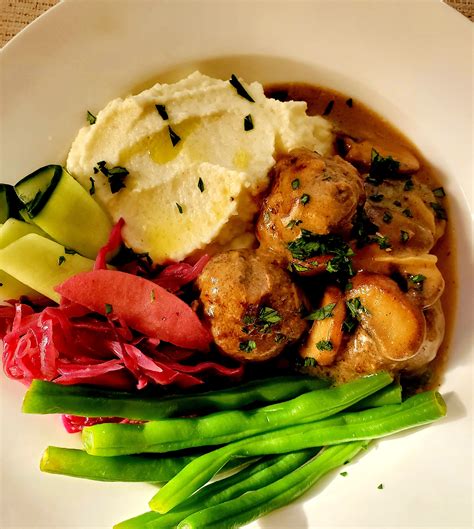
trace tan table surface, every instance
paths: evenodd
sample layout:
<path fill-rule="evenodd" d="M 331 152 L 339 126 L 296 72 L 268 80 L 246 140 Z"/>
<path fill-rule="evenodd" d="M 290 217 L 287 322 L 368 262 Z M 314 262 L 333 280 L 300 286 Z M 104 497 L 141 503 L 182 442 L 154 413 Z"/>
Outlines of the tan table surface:
<path fill-rule="evenodd" d="M 58 0 L 0 0 L 1 14 L 0 39 L 0 47 L 2 47 L 22 29 L 51 7 L 58 3 Z M 472 21 L 474 14 L 474 0 L 446 0 L 447 3 L 456 9 L 467 17 Z M 75 0 L 78 1 L 95 1 L 93 0 Z"/>

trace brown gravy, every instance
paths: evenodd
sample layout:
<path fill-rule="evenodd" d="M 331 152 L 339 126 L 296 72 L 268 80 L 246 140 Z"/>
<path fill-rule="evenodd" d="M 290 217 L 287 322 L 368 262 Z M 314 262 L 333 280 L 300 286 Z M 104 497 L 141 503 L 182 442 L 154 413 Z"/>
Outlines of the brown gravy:
<path fill-rule="evenodd" d="M 326 88 L 300 83 L 286 83 L 266 87 L 265 92 L 267 96 L 284 101 L 287 100 L 304 101 L 308 104 L 308 115 L 323 115 L 333 123 L 336 132 L 344 133 L 355 138 L 376 140 L 387 147 L 393 147 L 395 151 L 401 148 L 413 153 L 422 164 L 416 175 L 418 180 L 434 189 L 442 185 L 439 173 L 413 144 L 398 130 L 383 118 L 363 104 L 347 95 Z M 441 382 L 443 370 L 445 365 L 453 328 L 457 298 L 456 247 L 453 226 L 448 220 L 445 233 L 432 251 L 438 258 L 438 266 L 446 282 L 445 289 L 441 300 L 446 320 L 446 332 L 437 356 L 430 366 L 431 376 L 427 388 L 437 387 Z M 449 217 L 449 201 L 444 199 L 447 212 Z"/>

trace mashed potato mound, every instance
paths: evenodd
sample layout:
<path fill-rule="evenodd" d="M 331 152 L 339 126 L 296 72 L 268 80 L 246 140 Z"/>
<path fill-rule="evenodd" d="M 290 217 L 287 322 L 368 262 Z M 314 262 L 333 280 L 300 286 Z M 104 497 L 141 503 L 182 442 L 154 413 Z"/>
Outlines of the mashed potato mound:
<path fill-rule="evenodd" d="M 148 252 L 155 262 L 179 261 L 212 243 L 224 246 L 235 240 L 249 240 L 241 236 L 251 229 L 251 223 L 258 208 L 256 197 L 269 185 L 268 173 L 278 155 L 296 147 L 307 147 L 324 155 L 329 152 L 333 139 L 329 122 L 322 118 L 307 116 L 305 102 L 281 102 L 265 97 L 262 85 L 256 82 L 244 86 L 254 103 L 239 95 L 230 82 L 211 78 L 197 72 L 174 84 L 158 84 L 137 95 L 111 101 L 98 115 L 95 124 L 81 128 L 72 146 L 67 161 L 67 168 L 88 190 L 94 178 L 95 197 L 116 222 L 122 216 L 126 222 L 124 233 L 125 242 L 137 252 Z M 130 171 L 124 182 L 126 187 L 112 194 L 107 178 L 100 172 L 94 175 L 94 169 L 100 161 L 105 161 L 109 169 L 119 165 Z M 250 114 L 253 128 L 245 131 L 244 120 Z"/>

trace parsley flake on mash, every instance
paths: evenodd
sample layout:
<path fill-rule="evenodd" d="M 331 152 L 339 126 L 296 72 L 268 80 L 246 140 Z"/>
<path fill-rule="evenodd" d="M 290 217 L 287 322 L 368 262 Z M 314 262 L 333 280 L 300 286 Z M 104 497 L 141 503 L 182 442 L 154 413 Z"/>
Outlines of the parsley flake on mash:
<path fill-rule="evenodd" d="M 240 97 L 231 83 L 196 72 L 175 84 L 157 84 L 137 95 L 111 101 L 97 116 L 95 124 L 81 129 L 73 143 L 67 159 L 67 168 L 88 190 L 97 160 L 104 160 L 110 166 L 127 167 L 127 186 L 113 195 L 105 177 L 96 174 L 94 196 L 116 222 L 122 216 L 127 223 L 123 232 L 126 244 L 139 253 L 148 252 L 154 262 L 178 261 L 212 243 L 226 247 L 236 238 L 252 240 L 244 235 L 252 230 L 251 223 L 257 208 L 255 198 L 269 183 L 268 173 L 279 154 L 297 147 L 307 147 L 324 155 L 330 151 L 333 138 L 330 123 L 323 118 L 306 116 L 306 102 L 282 102 L 265 97 L 262 85 L 257 82 L 245 85 L 255 102 Z M 250 135 L 242 125 L 244 118 L 251 114 L 255 125 Z M 179 142 L 170 142 L 169 128 L 180 138 Z M 201 193 L 196 181 L 206 181 L 206 193 Z M 166 109 L 167 121 L 162 118 L 157 108 Z M 186 211 L 186 215 L 181 214 L 176 204 Z"/>

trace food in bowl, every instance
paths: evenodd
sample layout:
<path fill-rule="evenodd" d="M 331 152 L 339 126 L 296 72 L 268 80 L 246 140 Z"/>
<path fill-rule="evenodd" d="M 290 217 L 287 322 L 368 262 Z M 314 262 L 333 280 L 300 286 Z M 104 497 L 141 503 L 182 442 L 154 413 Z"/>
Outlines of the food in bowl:
<path fill-rule="evenodd" d="M 4 368 L 7 375 L 30 385 L 23 407 L 26 413 L 62 413 L 68 431 L 82 431 L 84 452 L 49 446 L 40 464 L 43 471 L 111 481 L 167 481 L 149 503 L 152 510 L 117 527 L 221 527 L 241 525 L 300 496 L 324 474 L 354 457 L 372 439 L 443 417 L 445 404 L 436 390 L 442 363 L 438 355 L 446 327 L 440 299 L 446 285 L 436 257 L 446 273 L 451 263 L 442 253 L 447 216 L 445 194 L 428 162 L 401 134 L 358 102 L 333 91 L 297 83 L 263 88 L 259 83 L 248 84 L 234 76 L 227 82 L 195 73 L 176 84 L 155 86 L 141 94 L 111 102 L 79 132 L 69 154 L 66 168 L 54 165 L 43 167 L 11 188 L 3 187 L 0 263 L 10 295 L 1 311 L 4 331 Z M 240 458 L 265 457 L 222 482 L 206 485 L 222 468 Z M 408 380 L 415 395 L 402 400 L 401 390 Z M 182 450 L 208 450 L 198 455 Z"/>

